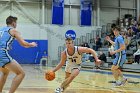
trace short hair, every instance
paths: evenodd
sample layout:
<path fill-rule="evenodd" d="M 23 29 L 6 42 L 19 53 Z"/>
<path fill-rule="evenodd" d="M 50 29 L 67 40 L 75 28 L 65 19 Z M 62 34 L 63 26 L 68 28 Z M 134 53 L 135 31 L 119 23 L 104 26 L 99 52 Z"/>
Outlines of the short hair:
<path fill-rule="evenodd" d="M 115 30 L 115 29 L 118 30 L 120 33 L 121 29 L 119 26 L 118 26 L 116 26 L 112 29 Z"/>
<path fill-rule="evenodd" d="M 12 16 L 8 16 L 10 17 L 7 17 L 6 22 L 7 25 L 12 24 L 12 22 L 16 22 L 17 21 L 17 17 Z"/>
<path fill-rule="evenodd" d="M 115 26 L 117 25 L 113 23 L 112 25 L 111 23 L 111 28 L 117 27 Z"/>
<path fill-rule="evenodd" d="M 68 37 L 64 40 L 69 42 L 70 41 L 74 42 L 73 41 L 73 39 L 71 37 Z"/>

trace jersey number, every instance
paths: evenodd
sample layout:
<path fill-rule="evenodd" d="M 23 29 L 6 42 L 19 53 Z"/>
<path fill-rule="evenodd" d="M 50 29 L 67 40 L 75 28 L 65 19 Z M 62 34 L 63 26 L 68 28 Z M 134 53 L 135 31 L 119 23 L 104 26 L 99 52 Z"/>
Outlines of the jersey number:
<path fill-rule="evenodd" d="M 3 36 L 4 32 L 5 31 L 0 31 L 0 38 Z"/>
<path fill-rule="evenodd" d="M 72 58 L 71 61 L 73 62 L 77 62 L 75 61 L 77 60 Z"/>

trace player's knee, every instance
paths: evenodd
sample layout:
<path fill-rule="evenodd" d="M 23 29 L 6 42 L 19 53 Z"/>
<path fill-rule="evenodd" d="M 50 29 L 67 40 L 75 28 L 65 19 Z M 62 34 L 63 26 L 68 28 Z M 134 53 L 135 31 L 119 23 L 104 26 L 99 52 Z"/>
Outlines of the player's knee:
<path fill-rule="evenodd" d="M 4 76 L 8 76 L 9 72 L 4 72 L 2 73 Z"/>
<path fill-rule="evenodd" d="M 66 79 L 70 76 L 65 76 L 65 80 Z"/>
<path fill-rule="evenodd" d="M 25 72 L 22 72 L 21 74 L 24 79 L 25 76 Z"/>
<path fill-rule="evenodd" d="M 22 77 L 23 79 L 25 76 L 25 72 L 21 72 L 20 74 Z"/>
<path fill-rule="evenodd" d="M 72 80 L 78 75 L 71 75 L 70 78 Z"/>
<path fill-rule="evenodd" d="M 20 75 L 23 79 L 25 76 L 25 72 L 23 71 L 19 71 L 21 72 L 17 72 L 16 75 Z"/>
<path fill-rule="evenodd" d="M 4 70 L 3 72 L 2 70 L 2 74 L 5 76 L 6 76 L 10 73 L 9 72 L 8 70 Z"/>
<path fill-rule="evenodd" d="M 113 67 L 112 66 L 111 71 L 115 71 L 115 68 Z"/>

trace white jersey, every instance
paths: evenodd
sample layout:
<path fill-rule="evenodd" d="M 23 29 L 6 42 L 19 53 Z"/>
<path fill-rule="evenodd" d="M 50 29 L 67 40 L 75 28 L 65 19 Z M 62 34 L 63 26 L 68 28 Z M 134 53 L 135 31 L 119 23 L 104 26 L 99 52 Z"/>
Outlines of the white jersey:
<path fill-rule="evenodd" d="M 68 62 L 71 63 L 81 64 L 82 60 L 82 55 L 80 53 L 79 55 L 78 48 L 77 46 L 74 46 L 74 54 L 73 55 L 69 55 L 68 52 L 67 48 L 65 51 L 66 51 L 67 59 Z"/>

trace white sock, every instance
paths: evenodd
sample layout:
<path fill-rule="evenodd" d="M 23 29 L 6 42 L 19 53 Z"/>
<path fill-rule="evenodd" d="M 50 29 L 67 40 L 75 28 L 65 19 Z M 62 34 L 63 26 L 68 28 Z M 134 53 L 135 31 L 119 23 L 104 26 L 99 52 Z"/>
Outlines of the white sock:
<path fill-rule="evenodd" d="M 116 80 L 116 83 L 119 84 L 122 82 L 120 80 Z"/>

